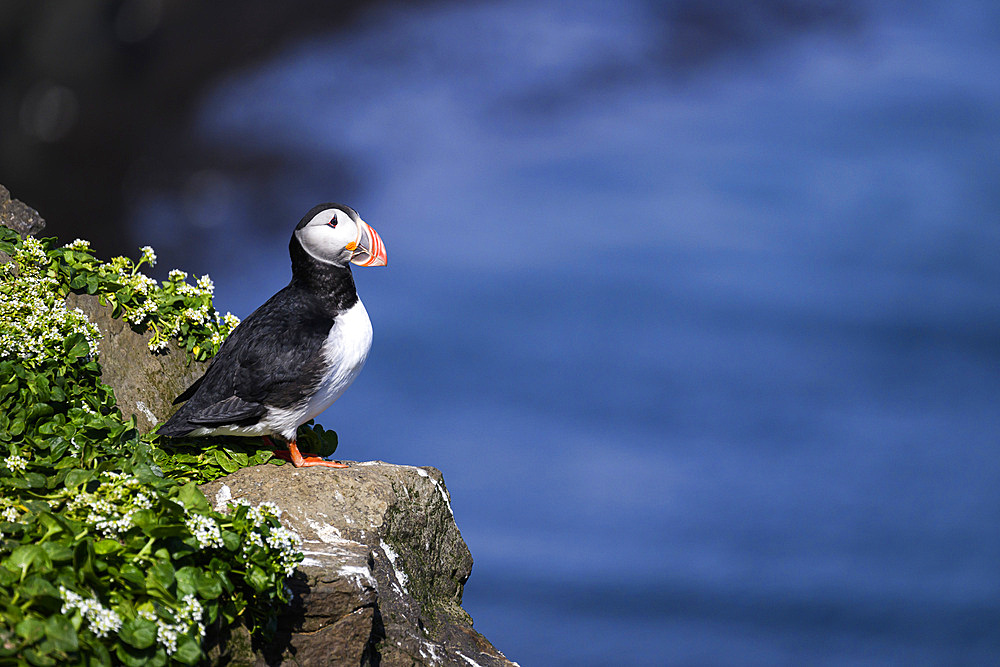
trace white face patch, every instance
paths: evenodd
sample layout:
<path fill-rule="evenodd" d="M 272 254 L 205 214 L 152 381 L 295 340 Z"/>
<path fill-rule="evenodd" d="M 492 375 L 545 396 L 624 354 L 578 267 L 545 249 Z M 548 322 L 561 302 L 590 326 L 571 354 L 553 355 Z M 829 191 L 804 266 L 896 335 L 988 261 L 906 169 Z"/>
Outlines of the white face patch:
<path fill-rule="evenodd" d="M 303 228 L 294 231 L 300 243 L 307 253 L 319 261 L 344 266 L 350 261 L 353 248 L 359 237 L 358 224 L 348 212 L 337 208 L 330 208 L 319 212 Z"/>

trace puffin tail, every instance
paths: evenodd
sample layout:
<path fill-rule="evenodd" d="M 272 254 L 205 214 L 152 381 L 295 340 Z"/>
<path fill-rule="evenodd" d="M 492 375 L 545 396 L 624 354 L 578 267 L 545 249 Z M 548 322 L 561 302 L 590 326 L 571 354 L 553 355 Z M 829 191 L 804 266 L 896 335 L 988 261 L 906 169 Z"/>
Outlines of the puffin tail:
<path fill-rule="evenodd" d="M 196 428 L 185 420 L 176 420 L 173 417 L 157 429 L 156 434 L 169 437 L 179 437 L 187 435 Z"/>

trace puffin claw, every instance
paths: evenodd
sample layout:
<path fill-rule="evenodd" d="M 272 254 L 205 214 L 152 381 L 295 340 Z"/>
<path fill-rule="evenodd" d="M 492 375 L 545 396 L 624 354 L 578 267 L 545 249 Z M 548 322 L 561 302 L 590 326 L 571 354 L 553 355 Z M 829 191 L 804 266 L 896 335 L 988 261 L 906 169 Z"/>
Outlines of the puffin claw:
<path fill-rule="evenodd" d="M 339 468 L 350 468 L 347 464 L 334 461 L 329 461 L 308 453 L 304 455 L 300 453 L 294 440 L 288 442 L 288 450 L 277 450 L 273 452 L 276 457 L 290 462 L 296 467 L 312 467 L 317 466 Z M 269 446 L 274 446 L 269 437 L 263 436 Z"/>

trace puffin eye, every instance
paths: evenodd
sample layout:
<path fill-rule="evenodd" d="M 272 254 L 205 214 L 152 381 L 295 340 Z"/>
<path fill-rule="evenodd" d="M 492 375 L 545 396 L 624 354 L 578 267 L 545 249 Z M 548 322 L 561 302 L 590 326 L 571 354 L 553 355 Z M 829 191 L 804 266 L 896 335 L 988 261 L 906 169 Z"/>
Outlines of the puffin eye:
<path fill-rule="evenodd" d="M 337 224 L 337 216 L 335 212 L 332 218 L 332 219 L 326 224 L 332 228 L 335 228 Z"/>

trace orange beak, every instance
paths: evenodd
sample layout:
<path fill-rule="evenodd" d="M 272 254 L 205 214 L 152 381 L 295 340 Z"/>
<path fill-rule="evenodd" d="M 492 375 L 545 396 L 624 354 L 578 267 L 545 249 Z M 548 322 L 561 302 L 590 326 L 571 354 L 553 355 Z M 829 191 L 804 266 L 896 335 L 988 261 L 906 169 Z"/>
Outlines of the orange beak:
<path fill-rule="evenodd" d="M 359 235 L 354 248 L 347 247 L 353 252 L 350 262 L 359 266 L 387 266 L 387 259 L 385 246 L 377 232 L 365 222 L 359 221 L 358 227 Z"/>

